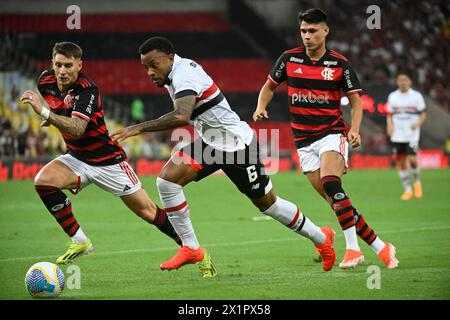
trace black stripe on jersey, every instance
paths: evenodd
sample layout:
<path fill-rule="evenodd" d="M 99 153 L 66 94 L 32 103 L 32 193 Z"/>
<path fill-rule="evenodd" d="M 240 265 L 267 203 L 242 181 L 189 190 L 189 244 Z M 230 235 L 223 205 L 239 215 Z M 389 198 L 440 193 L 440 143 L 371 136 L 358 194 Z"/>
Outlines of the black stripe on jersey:
<path fill-rule="evenodd" d="M 321 90 L 340 91 L 342 86 L 341 81 L 318 80 L 314 79 L 306 79 L 290 77 L 288 79 L 288 85 L 291 87 L 298 89 L 317 90 Z"/>
<path fill-rule="evenodd" d="M 175 99 L 177 99 L 187 96 L 196 96 L 199 94 L 193 90 L 184 90 L 182 91 L 181 91 L 175 94 Z"/>
<path fill-rule="evenodd" d="M 196 108 L 192 113 L 191 116 L 191 120 L 193 120 L 200 115 L 209 109 L 213 107 L 218 104 L 225 98 L 221 91 L 218 95 L 209 101 Z"/>
<path fill-rule="evenodd" d="M 109 165 L 116 164 L 124 160 L 126 160 L 125 153 L 119 149 L 113 146 L 108 144 L 98 148 L 94 150 L 86 151 L 77 151 L 71 150 L 68 146 L 68 153 L 72 155 L 79 160 L 91 165 L 96 166 L 104 166 Z M 89 159 L 96 160 L 94 159 L 105 158 L 103 157 L 109 158 L 100 162 L 90 162 Z M 114 155 L 119 152 L 121 155 Z M 110 159 L 107 155 L 111 155 Z"/>
<path fill-rule="evenodd" d="M 415 115 L 423 113 L 423 111 L 394 111 L 393 114 L 396 115 L 407 114 L 411 114 Z"/>
<path fill-rule="evenodd" d="M 292 114 L 292 122 L 297 123 L 295 124 L 310 125 L 321 125 L 333 123 L 335 121 L 339 118 L 338 116 L 328 115 L 304 115 Z"/>
<path fill-rule="evenodd" d="M 338 109 L 340 105 L 340 101 L 334 100 L 328 100 L 329 103 L 324 103 L 314 102 L 314 103 L 302 101 L 296 101 L 292 104 L 292 97 L 288 97 L 289 102 L 289 106 L 300 108 L 312 108 L 333 109 Z"/>
<path fill-rule="evenodd" d="M 109 144 L 110 139 L 107 135 L 103 134 L 95 137 L 92 137 L 88 136 L 83 138 L 83 137 L 79 139 L 65 139 L 66 142 L 77 148 L 82 148 L 89 147 L 89 146 L 103 141 L 105 144 Z"/>

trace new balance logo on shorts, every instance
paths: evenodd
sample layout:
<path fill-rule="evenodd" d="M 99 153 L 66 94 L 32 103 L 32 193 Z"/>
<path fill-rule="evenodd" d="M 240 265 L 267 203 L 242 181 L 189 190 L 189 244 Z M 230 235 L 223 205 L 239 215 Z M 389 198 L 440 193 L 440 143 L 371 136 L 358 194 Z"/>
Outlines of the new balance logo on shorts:
<path fill-rule="evenodd" d="M 253 185 L 252 184 L 251 190 L 257 190 L 259 188 L 260 184 L 258 183 Z"/>

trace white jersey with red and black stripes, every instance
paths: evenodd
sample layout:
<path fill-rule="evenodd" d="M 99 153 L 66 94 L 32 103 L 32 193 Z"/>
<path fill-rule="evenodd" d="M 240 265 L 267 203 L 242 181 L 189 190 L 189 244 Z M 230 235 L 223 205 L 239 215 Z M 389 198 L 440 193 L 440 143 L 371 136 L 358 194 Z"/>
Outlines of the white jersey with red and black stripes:
<path fill-rule="evenodd" d="M 196 104 L 191 117 L 195 129 L 204 142 L 215 148 L 228 152 L 232 152 L 245 149 L 245 146 L 250 144 L 253 138 L 253 132 L 247 123 L 240 120 L 239 116 L 233 111 L 219 88 L 199 64 L 192 60 L 175 55 L 174 61 L 171 72 L 169 73 L 166 87 L 172 100 L 188 95 L 196 95 Z"/>
<path fill-rule="evenodd" d="M 393 133 L 391 137 L 391 142 L 406 143 L 411 143 L 418 144 L 420 135 L 420 128 L 413 129 L 411 128 L 413 124 L 418 123 L 420 113 L 425 112 L 425 102 L 421 93 L 410 88 L 408 91 L 404 92 L 397 90 L 389 94 L 388 99 L 388 113 L 392 115 L 393 125 Z"/>

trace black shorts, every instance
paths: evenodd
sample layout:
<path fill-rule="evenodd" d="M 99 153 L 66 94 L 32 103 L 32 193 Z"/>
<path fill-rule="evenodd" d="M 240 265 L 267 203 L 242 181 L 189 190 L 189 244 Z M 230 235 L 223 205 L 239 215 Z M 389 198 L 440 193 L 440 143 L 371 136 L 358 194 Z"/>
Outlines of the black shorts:
<path fill-rule="evenodd" d="M 210 175 L 221 168 L 224 172 L 242 193 L 246 194 L 251 199 L 257 199 L 263 197 L 269 190 L 265 191 L 270 181 L 265 171 L 264 166 L 260 159 L 259 144 L 255 136 L 250 145 L 244 149 L 233 152 L 226 152 L 212 147 L 204 142 L 201 138 L 184 147 L 177 152 L 177 158 L 182 160 L 186 164 L 190 165 L 197 173 L 196 182 Z"/>
<path fill-rule="evenodd" d="M 403 143 L 395 142 L 391 142 L 392 146 L 393 154 L 396 156 L 415 155 L 417 155 L 418 149 L 418 145 L 407 142 Z"/>

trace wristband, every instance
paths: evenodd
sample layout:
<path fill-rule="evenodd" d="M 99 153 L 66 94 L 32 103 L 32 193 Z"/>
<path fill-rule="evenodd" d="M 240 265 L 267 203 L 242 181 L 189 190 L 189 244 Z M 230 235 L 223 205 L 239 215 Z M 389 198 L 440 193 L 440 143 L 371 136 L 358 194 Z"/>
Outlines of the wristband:
<path fill-rule="evenodd" d="M 48 108 L 44 107 L 43 107 L 41 112 L 40 115 L 43 120 L 48 120 L 50 115 L 50 110 Z"/>

